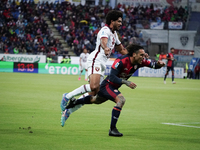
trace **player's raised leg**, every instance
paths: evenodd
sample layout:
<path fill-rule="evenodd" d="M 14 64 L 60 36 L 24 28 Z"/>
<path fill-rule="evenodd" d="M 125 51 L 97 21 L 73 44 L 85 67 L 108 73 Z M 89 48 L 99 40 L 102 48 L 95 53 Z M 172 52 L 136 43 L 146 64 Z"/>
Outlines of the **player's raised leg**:
<path fill-rule="evenodd" d="M 70 110 L 66 109 L 62 112 L 61 119 L 61 126 L 64 127 L 66 121 L 70 115 L 69 111 Z"/>
<path fill-rule="evenodd" d="M 66 95 L 69 93 L 67 93 L 63 94 L 63 95 L 60 106 L 62 111 L 64 111 L 67 104 L 69 100 L 70 99 L 66 98 Z"/>
<path fill-rule="evenodd" d="M 76 107 L 70 108 L 68 109 L 70 114 L 76 111 L 84 105 L 80 104 L 78 105 L 74 106 Z M 84 94 L 77 99 L 79 99 L 83 98 L 89 95 L 90 94 L 86 93 Z"/>
<path fill-rule="evenodd" d="M 87 84 L 83 85 L 76 89 L 71 92 L 67 93 L 66 92 L 61 102 L 61 106 L 60 104 L 61 107 L 61 110 L 64 111 L 67 104 L 70 99 L 75 96 L 82 95 L 83 94 L 91 91 L 90 86 L 90 84 Z"/>

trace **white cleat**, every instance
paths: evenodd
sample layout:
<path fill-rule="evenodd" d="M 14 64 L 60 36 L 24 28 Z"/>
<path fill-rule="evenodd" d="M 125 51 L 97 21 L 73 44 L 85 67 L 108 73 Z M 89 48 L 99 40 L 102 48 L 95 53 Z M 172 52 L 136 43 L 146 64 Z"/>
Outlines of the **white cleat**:
<path fill-rule="evenodd" d="M 172 81 L 172 84 L 176 84 L 176 82 L 174 81 Z"/>
<path fill-rule="evenodd" d="M 166 84 L 166 81 L 164 81 L 164 84 Z"/>

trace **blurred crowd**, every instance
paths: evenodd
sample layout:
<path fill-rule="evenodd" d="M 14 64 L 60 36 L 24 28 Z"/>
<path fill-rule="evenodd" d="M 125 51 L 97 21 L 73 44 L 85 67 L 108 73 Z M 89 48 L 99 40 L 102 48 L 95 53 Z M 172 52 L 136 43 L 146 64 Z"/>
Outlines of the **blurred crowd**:
<path fill-rule="evenodd" d="M 59 39 L 54 39 L 53 32 L 49 29 L 47 24 L 44 19 L 44 17 L 48 17 L 72 50 L 73 50 L 78 57 L 84 48 L 87 48 L 90 52 L 94 50 L 96 43 L 96 37 L 98 32 L 105 23 L 105 16 L 112 8 L 107 5 L 105 6 L 97 6 L 91 7 L 87 5 L 84 6 L 80 5 L 75 6 L 75 5 L 65 1 L 61 3 L 54 3 L 44 2 L 35 4 L 34 1 L 23 1 L 13 0 L 12 2 L 8 0 L 1 0 L 0 7 L 0 52 L 15 54 L 21 53 L 28 54 L 47 54 L 56 55 L 65 53 L 62 45 Z M 184 8 L 180 6 L 179 8 L 170 6 L 170 7 L 157 6 L 152 4 L 148 6 L 127 6 L 119 4 L 114 8 L 123 12 L 123 24 L 119 32 L 121 42 L 125 47 L 131 42 L 135 42 L 139 44 L 145 44 L 140 39 L 140 32 L 136 30 L 136 24 L 142 20 L 144 28 L 149 29 L 149 22 L 158 22 L 179 21 L 186 22 L 188 15 L 187 7 Z M 114 57 L 119 55 L 113 51 Z M 146 25 L 145 21 L 148 22 Z"/>
<path fill-rule="evenodd" d="M 39 55 L 47 54 L 56 55 L 58 50 L 61 46 L 61 44 L 59 40 L 53 38 L 53 34 L 51 30 L 48 28 L 48 24 L 44 21 L 43 15 L 37 10 L 37 5 L 35 5 L 34 1 L 27 1 L 29 2 L 23 1 L 19 2 L 18 0 L 13 0 L 12 2 L 7 0 L 2 0 L 0 4 L 0 51 L 8 54 L 41 54 Z"/>

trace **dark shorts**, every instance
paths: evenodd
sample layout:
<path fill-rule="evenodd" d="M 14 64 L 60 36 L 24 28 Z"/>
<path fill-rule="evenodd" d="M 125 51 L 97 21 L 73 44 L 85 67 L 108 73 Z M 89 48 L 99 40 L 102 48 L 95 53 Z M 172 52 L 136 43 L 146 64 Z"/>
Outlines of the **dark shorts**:
<path fill-rule="evenodd" d="M 168 67 L 167 65 L 167 69 L 168 73 L 170 70 L 173 71 L 174 71 L 174 67 Z"/>
<path fill-rule="evenodd" d="M 117 89 L 115 88 L 105 80 L 104 80 L 101 85 L 100 87 L 100 91 L 98 92 L 98 96 L 103 98 L 105 102 L 105 100 L 110 100 L 115 101 L 116 96 L 120 94 L 121 92 Z"/>

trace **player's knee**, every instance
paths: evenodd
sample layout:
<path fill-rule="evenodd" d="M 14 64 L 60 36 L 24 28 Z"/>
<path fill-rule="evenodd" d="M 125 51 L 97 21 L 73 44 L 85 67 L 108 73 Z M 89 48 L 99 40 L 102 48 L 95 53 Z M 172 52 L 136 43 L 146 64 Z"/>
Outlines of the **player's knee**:
<path fill-rule="evenodd" d="M 98 91 L 99 87 L 99 83 L 98 85 L 96 84 L 92 84 L 94 85 L 90 85 L 91 91 L 94 92 Z"/>
<path fill-rule="evenodd" d="M 123 96 L 118 96 L 119 100 L 116 104 L 116 106 L 120 107 L 121 109 L 124 105 L 126 100 L 125 99 Z"/>

